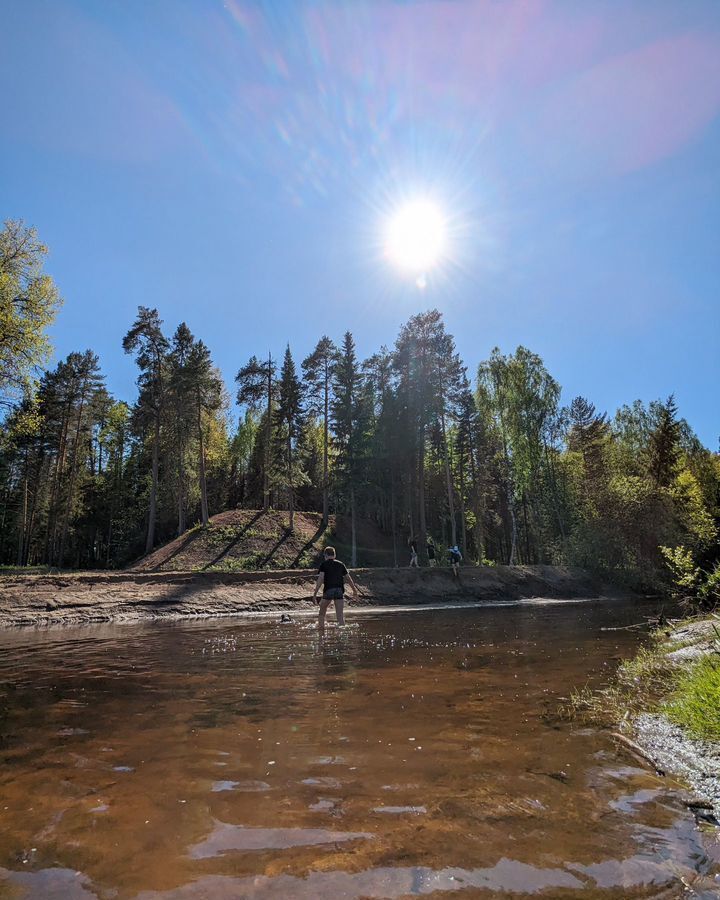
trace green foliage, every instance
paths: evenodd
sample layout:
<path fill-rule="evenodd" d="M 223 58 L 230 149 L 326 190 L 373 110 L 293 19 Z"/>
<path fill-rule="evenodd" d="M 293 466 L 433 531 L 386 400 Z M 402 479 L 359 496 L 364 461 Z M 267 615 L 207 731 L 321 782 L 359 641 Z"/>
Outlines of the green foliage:
<path fill-rule="evenodd" d="M 560 387 L 538 356 L 522 346 L 506 356 L 496 349 L 480 366 L 473 386 L 437 309 L 413 316 L 401 329 L 393 349 L 383 347 L 364 362 L 358 358 L 352 334 L 346 333 L 339 348 L 323 335 L 298 372 L 288 346 L 279 375 L 272 355 L 252 358 L 237 374 L 237 399 L 242 409 L 236 429 L 229 429 L 227 395 L 207 348 L 182 322 L 168 341 L 157 310 L 141 307 L 122 344 L 138 365 L 138 393 L 132 404 L 110 397 L 92 352 L 72 354 L 40 379 L 36 398 L 24 397 L 5 418 L 0 438 L 0 565 L 121 566 L 180 534 L 227 508 L 271 508 L 322 512 L 325 526 L 331 513 L 349 517 L 349 561 L 372 550 L 362 544 L 368 523 L 384 532 L 387 542 L 374 561 L 404 564 L 409 538 L 417 539 L 422 563 L 428 534 L 439 550 L 458 542 L 468 563 L 555 563 L 585 566 L 628 584 L 656 591 L 670 587 L 706 608 L 719 602 L 720 457 L 704 448 L 678 413 L 673 399 L 623 406 L 611 420 L 580 396 L 565 408 L 559 406 Z M 204 541 L 218 550 L 236 540 L 272 537 L 211 528 Z"/>
<path fill-rule="evenodd" d="M 683 546 L 672 548 L 661 545 L 660 550 L 667 566 L 670 571 L 674 588 L 681 596 L 694 592 L 701 578 L 701 571 L 695 563 L 692 552 Z"/>
<path fill-rule="evenodd" d="M 300 556 L 297 564 L 300 569 L 314 568 L 316 564 L 316 553 L 312 551 L 304 551 Z"/>
<path fill-rule="evenodd" d="M 720 659 L 718 654 L 711 654 L 695 662 L 680 675 L 675 689 L 664 710 L 669 719 L 684 728 L 695 738 L 720 741 Z"/>
<path fill-rule="evenodd" d="M 209 567 L 203 569 L 202 571 L 219 572 L 253 571 L 262 567 L 265 560 L 265 555 L 261 552 L 255 552 L 239 557 L 224 557 L 222 561 Z"/>
<path fill-rule="evenodd" d="M 212 525 L 205 528 L 204 541 L 208 547 L 217 548 L 225 547 L 238 539 L 242 535 L 245 537 L 251 537 L 250 533 L 239 526 L 227 525 L 223 526 L 217 525 Z"/>
<path fill-rule="evenodd" d="M 26 227 L 22 221 L 7 220 L 0 234 L 0 404 L 9 406 L 22 399 L 31 397 L 34 392 L 37 369 L 47 361 L 51 350 L 46 331 L 55 319 L 61 301 L 52 279 L 41 271 L 48 249 L 39 241 L 35 229 Z"/>
<path fill-rule="evenodd" d="M 301 459 L 298 453 L 298 441 L 302 432 L 305 420 L 302 387 L 290 349 L 289 344 L 286 349 L 277 390 L 277 403 L 274 415 L 273 453 L 270 473 L 272 485 L 288 497 L 289 519 L 289 529 L 293 529 L 293 517 L 297 489 L 308 482 L 307 474 L 301 466 Z"/>
<path fill-rule="evenodd" d="M 713 609 L 720 601 L 720 562 L 715 563 L 711 571 L 707 572 L 697 565 L 693 552 L 686 547 L 680 545 L 674 548 L 661 546 L 660 550 L 671 576 L 672 588 L 675 595 L 690 605 L 703 609 Z"/>
<path fill-rule="evenodd" d="M 698 596 L 703 607 L 708 608 L 713 608 L 720 603 L 720 562 L 714 564 L 713 569 L 702 582 L 698 590 Z"/>

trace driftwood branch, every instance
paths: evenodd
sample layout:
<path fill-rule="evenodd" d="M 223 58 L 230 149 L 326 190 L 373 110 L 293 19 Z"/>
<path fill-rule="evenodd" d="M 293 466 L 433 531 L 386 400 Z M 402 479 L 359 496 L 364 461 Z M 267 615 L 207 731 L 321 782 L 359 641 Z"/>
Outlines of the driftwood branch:
<path fill-rule="evenodd" d="M 661 776 L 665 776 L 665 771 L 659 768 L 654 760 L 641 746 L 631 739 L 624 735 L 618 732 L 611 732 L 611 736 L 624 745 L 630 751 L 644 762 L 649 763 L 656 772 Z"/>

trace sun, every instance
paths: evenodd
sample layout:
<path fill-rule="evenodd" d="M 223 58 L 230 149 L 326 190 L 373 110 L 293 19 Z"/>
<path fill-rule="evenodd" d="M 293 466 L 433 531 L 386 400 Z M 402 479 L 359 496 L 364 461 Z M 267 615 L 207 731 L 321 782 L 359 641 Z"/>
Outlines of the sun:
<path fill-rule="evenodd" d="M 446 221 L 440 209 L 431 201 L 424 199 L 418 199 L 401 207 L 388 221 L 385 238 L 385 255 L 393 264 L 406 273 L 422 278 L 443 259 L 446 248 Z"/>

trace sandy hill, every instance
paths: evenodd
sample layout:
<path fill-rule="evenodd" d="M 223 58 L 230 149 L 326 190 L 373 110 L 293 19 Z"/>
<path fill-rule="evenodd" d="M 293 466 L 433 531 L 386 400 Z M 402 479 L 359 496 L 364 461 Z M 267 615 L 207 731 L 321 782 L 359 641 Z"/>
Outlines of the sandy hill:
<path fill-rule="evenodd" d="M 328 528 L 323 532 L 320 513 L 301 512 L 295 513 L 295 528 L 293 534 L 287 531 L 287 513 L 283 511 L 242 510 L 237 508 L 212 516 L 208 527 L 197 526 L 140 560 L 132 569 L 136 571 L 247 571 L 261 569 L 309 568 L 317 565 L 323 546 L 332 543 L 337 547 L 339 557 L 350 563 L 350 536 L 349 523 L 345 517 L 332 517 Z M 371 522 L 362 520 L 358 525 L 358 566 L 393 566 L 392 539 Z"/>

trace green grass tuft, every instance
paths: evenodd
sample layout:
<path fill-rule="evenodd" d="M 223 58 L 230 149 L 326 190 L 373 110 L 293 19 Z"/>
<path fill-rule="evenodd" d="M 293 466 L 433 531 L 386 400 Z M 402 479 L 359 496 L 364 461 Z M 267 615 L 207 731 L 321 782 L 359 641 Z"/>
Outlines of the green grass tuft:
<path fill-rule="evenodd" d="M 720 660 L 716 654 L 701 659 L 691 665 L 689 669 L 680 675 L 675 689 L 664 709 L 669 719 L 687 730 L 693 737 L 712 740 L 720 740 Z"/>

